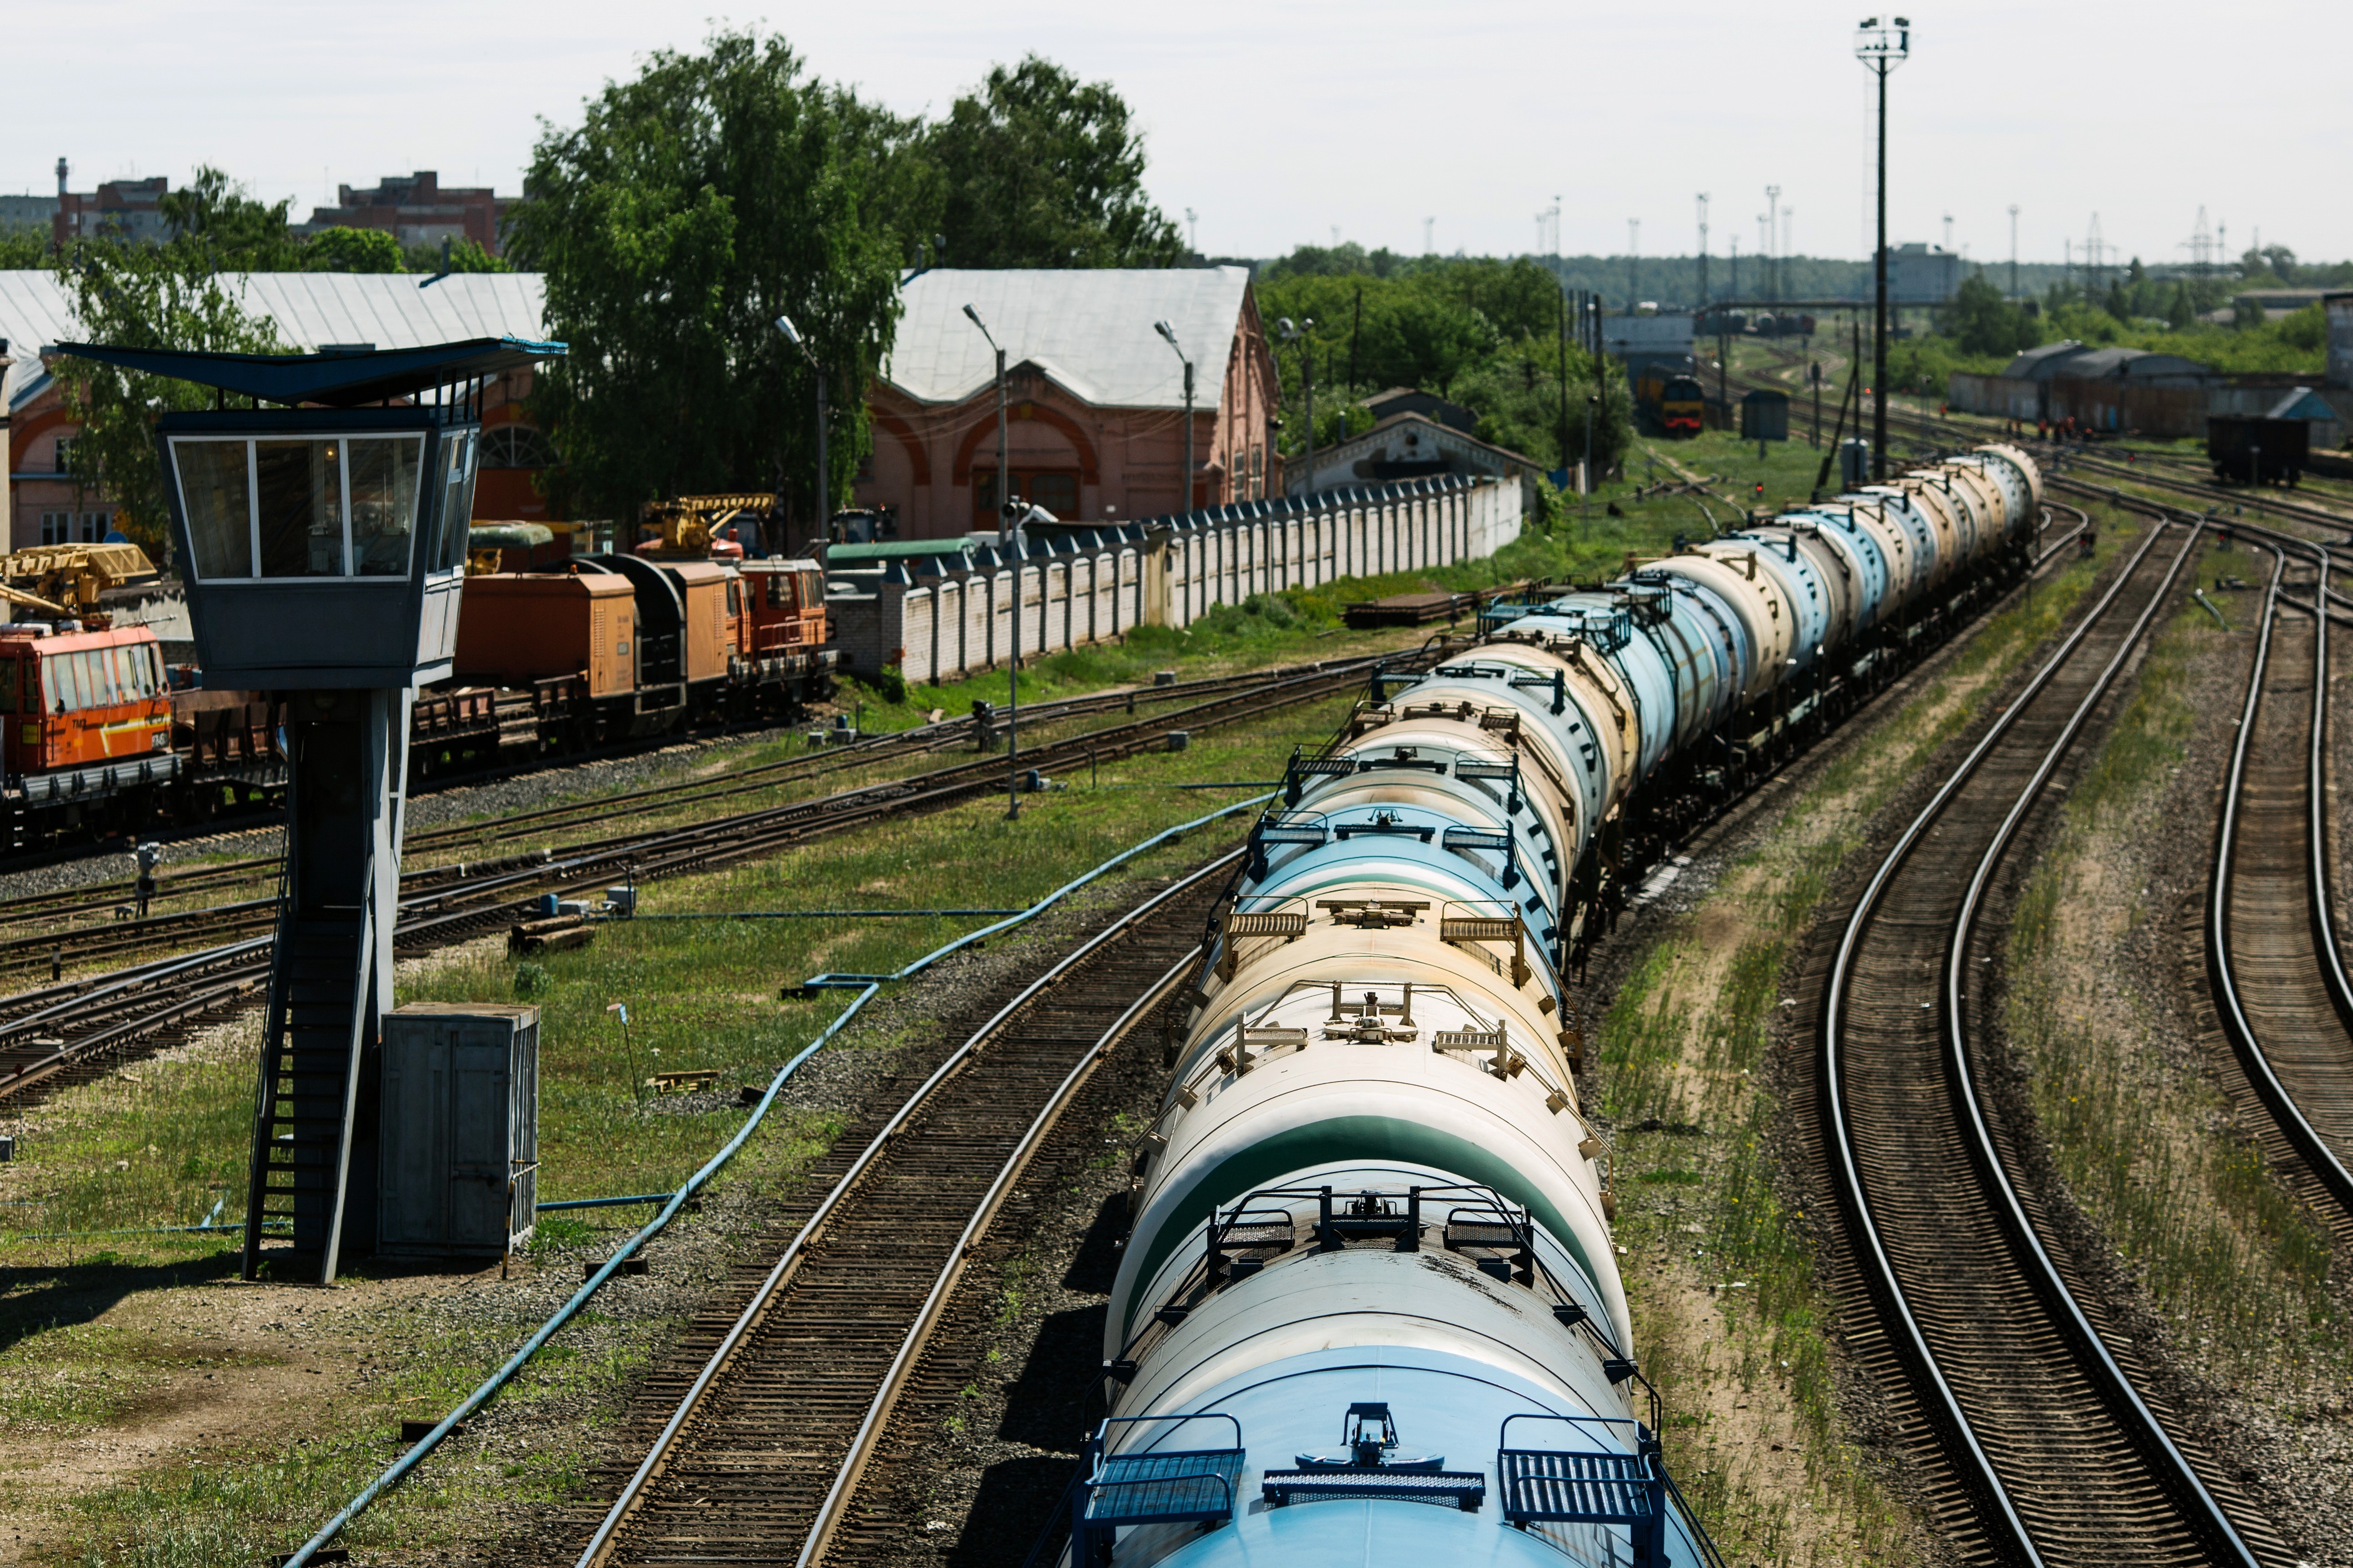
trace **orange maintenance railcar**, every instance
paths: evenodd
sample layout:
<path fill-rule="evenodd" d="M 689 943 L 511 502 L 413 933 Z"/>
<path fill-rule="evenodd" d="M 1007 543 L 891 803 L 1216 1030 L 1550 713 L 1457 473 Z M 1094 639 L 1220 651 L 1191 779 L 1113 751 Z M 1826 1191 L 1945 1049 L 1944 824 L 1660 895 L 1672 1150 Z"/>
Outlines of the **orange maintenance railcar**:
<path fill-rule="evenodd" d="M 72 815 L 142 815 L 153 807 L 155 793 L 178 776 L 182 759 L 172 748 L 173 710 L 159 646 L 150 629 L 134 627 L 42 636 L 36 625 L 0 626 L 0 723 L 5 723 L 5 782 L 0 788 L 12 826 L 32 812 L 62 805 Z"/>

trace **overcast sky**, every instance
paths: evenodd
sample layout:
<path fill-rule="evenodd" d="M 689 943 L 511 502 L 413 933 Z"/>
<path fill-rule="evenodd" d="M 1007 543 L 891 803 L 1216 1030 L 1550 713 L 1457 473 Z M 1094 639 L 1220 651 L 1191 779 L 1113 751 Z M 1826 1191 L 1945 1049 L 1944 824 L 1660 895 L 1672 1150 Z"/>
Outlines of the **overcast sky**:
<path fill-rule="evenodd" d="M 1780 185 L 1796 251 L 1858 257 L 1869 254 L 1873 80 L 1850 52 L 1860 5 L 1689 0 L 1665 6 L 1565 0 L 1207 0 L 1153 5 L 1084 0 L 839 0 L 720 13 L 720 20 L 781 29 L 818 72 L 905 111 L 939 110 L 996 63 L 1037 51 L 1124 93 L 1148 138 L 1151 194 L 1212 254 L 1268 256 L 1334 237 L 1419 252 L 1429 218 L 1438 250 L 1514 254 L 1536 247 L 1536 213 L 1559 197 L 1563 251 L 1623 254 L 1635 218 L 1643 255 L 1692 252 L 1699 191 L 1713 193 L 1713 253 L 1756 250 L 1767 183 Z M 1952 243 L 1978 260 L 2007 258 L 2013 202 L 2023 258 L 2055 260 L 2097 223 L 2120 255 L 2182 259 L 2200 205 L 2238 252 L 2260 236 L 2313 258 L 2353 256 L 2353 204 L 2345 200 L 2353 5 L 1973 4 L 1913 11 L 1915 57 L 1892 78 L 1893 237 Z M 57 157 L 71 159 L 75 190 L 122 174 L 185 176 L 210 162 L 302 216 L 337 184 L 431 167 L 446 181 L 517 191 L 541 122 L 576 124 L 583 99 L 659 47 L 694 47 L 717 8 L 603 0 L 406 0 L 382 5 L 79 0 L 16 14 L 0 192 L 52 192 Z"/>

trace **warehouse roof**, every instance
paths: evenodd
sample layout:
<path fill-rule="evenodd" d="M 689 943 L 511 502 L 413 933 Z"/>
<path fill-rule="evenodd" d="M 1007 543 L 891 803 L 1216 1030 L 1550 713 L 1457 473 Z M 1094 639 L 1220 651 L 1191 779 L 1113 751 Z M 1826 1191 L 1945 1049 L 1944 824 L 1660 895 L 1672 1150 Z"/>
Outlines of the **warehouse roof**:
<path fill-rule="evenodd" d="M 1183 408 L 1183 363 L 1154 330 L 1155 322 L 1167 320 L 1196 368 L 1196 409 L 1217 408 L 1228 356 L 1248 291 L 1249 271 L 1241 267 L 1150 269 L 931 269 L 910 279 L 902 288 L 903 312 L 882 374 L 889 384 L 920 403 L 961 404 L 992 384 L 996 368 L 987 338 L 964 314 L 966 304 L 974 307 L 1013 365 L 1030 363 L 1082 401 L 1100 407 Z"/>
<path fill-rule="evenodd" d="M 531 273 L 422 274 L 301 273 L 224 274 L 221 280 L 248 312 L 269 320 L 290 346 L 308 353 L 329 347 L 393 350 L 487 338 L 542 339 L 545 279 Z M 87 337 L 55 275 L 46 270 L 0 270 L 0 335 L 16 363 L 5 372 L 5 402 L 12 409 L 39 393 L 49 380 L 37 354 L 40 348 Z"/>
<path fill-rule="evenodd" d="M 2044 380 L 2055 376 L 2087 378 L 2108 377 L 2144 380 L 2158 377 L 2201 377 L 2211 374 L 2210 367 L 2186 357 L 2126 347 L 2093 348 L 2073 340 L 2065 340 L 2020 353 L 2002 374 L 2006 378 Z"/>

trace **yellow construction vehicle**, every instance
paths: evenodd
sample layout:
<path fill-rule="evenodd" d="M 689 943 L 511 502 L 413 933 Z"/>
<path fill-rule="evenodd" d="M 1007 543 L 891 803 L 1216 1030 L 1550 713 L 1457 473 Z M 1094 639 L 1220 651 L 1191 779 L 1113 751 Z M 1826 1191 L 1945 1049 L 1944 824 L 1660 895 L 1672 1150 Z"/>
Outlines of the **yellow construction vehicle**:
<path fill-rule="evenodd" d="M 138 545 L 123 542 L 44 546 L 0 556 L 0 603 L 34 613 L 35 618 L 78 620 L 91 629 L 103 629 L 110 617 L 98 607 L 104 591 L 158 581 L 158 571 Z"/>
<path fill-rule="evenodd" d="M 776 510 L 777 499 L 773 493 L 741 493 L 679 497 L 673 500 L 648 502 L 642 511 L 643 523 L 659 531 L 659 548 L 651 548 L 651 540 L 639 549 L 641 553 L 702 558 L 711 556 L 712 537 L 722 529 L 745 516 L 763 523 Z"/>

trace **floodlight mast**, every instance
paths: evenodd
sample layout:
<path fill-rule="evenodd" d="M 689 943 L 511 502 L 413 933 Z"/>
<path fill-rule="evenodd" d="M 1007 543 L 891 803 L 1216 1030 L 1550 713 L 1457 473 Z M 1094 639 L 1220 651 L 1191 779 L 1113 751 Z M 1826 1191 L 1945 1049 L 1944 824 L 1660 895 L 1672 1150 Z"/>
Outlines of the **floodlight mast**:
<path fill-rule="evenodd" d="M 1875 256 L 1875 309 L 1873 461 L 1874 479 L 1886 479 L 1888 284 L 1886 83 L 1888 75 L 1909 58 L 1909 19 L 1895 16 L 1883 24 L 1878 16 L 1865 18 L 1856 28 L 1854 54 L 1877 78 L 1877 243 Z"/>

